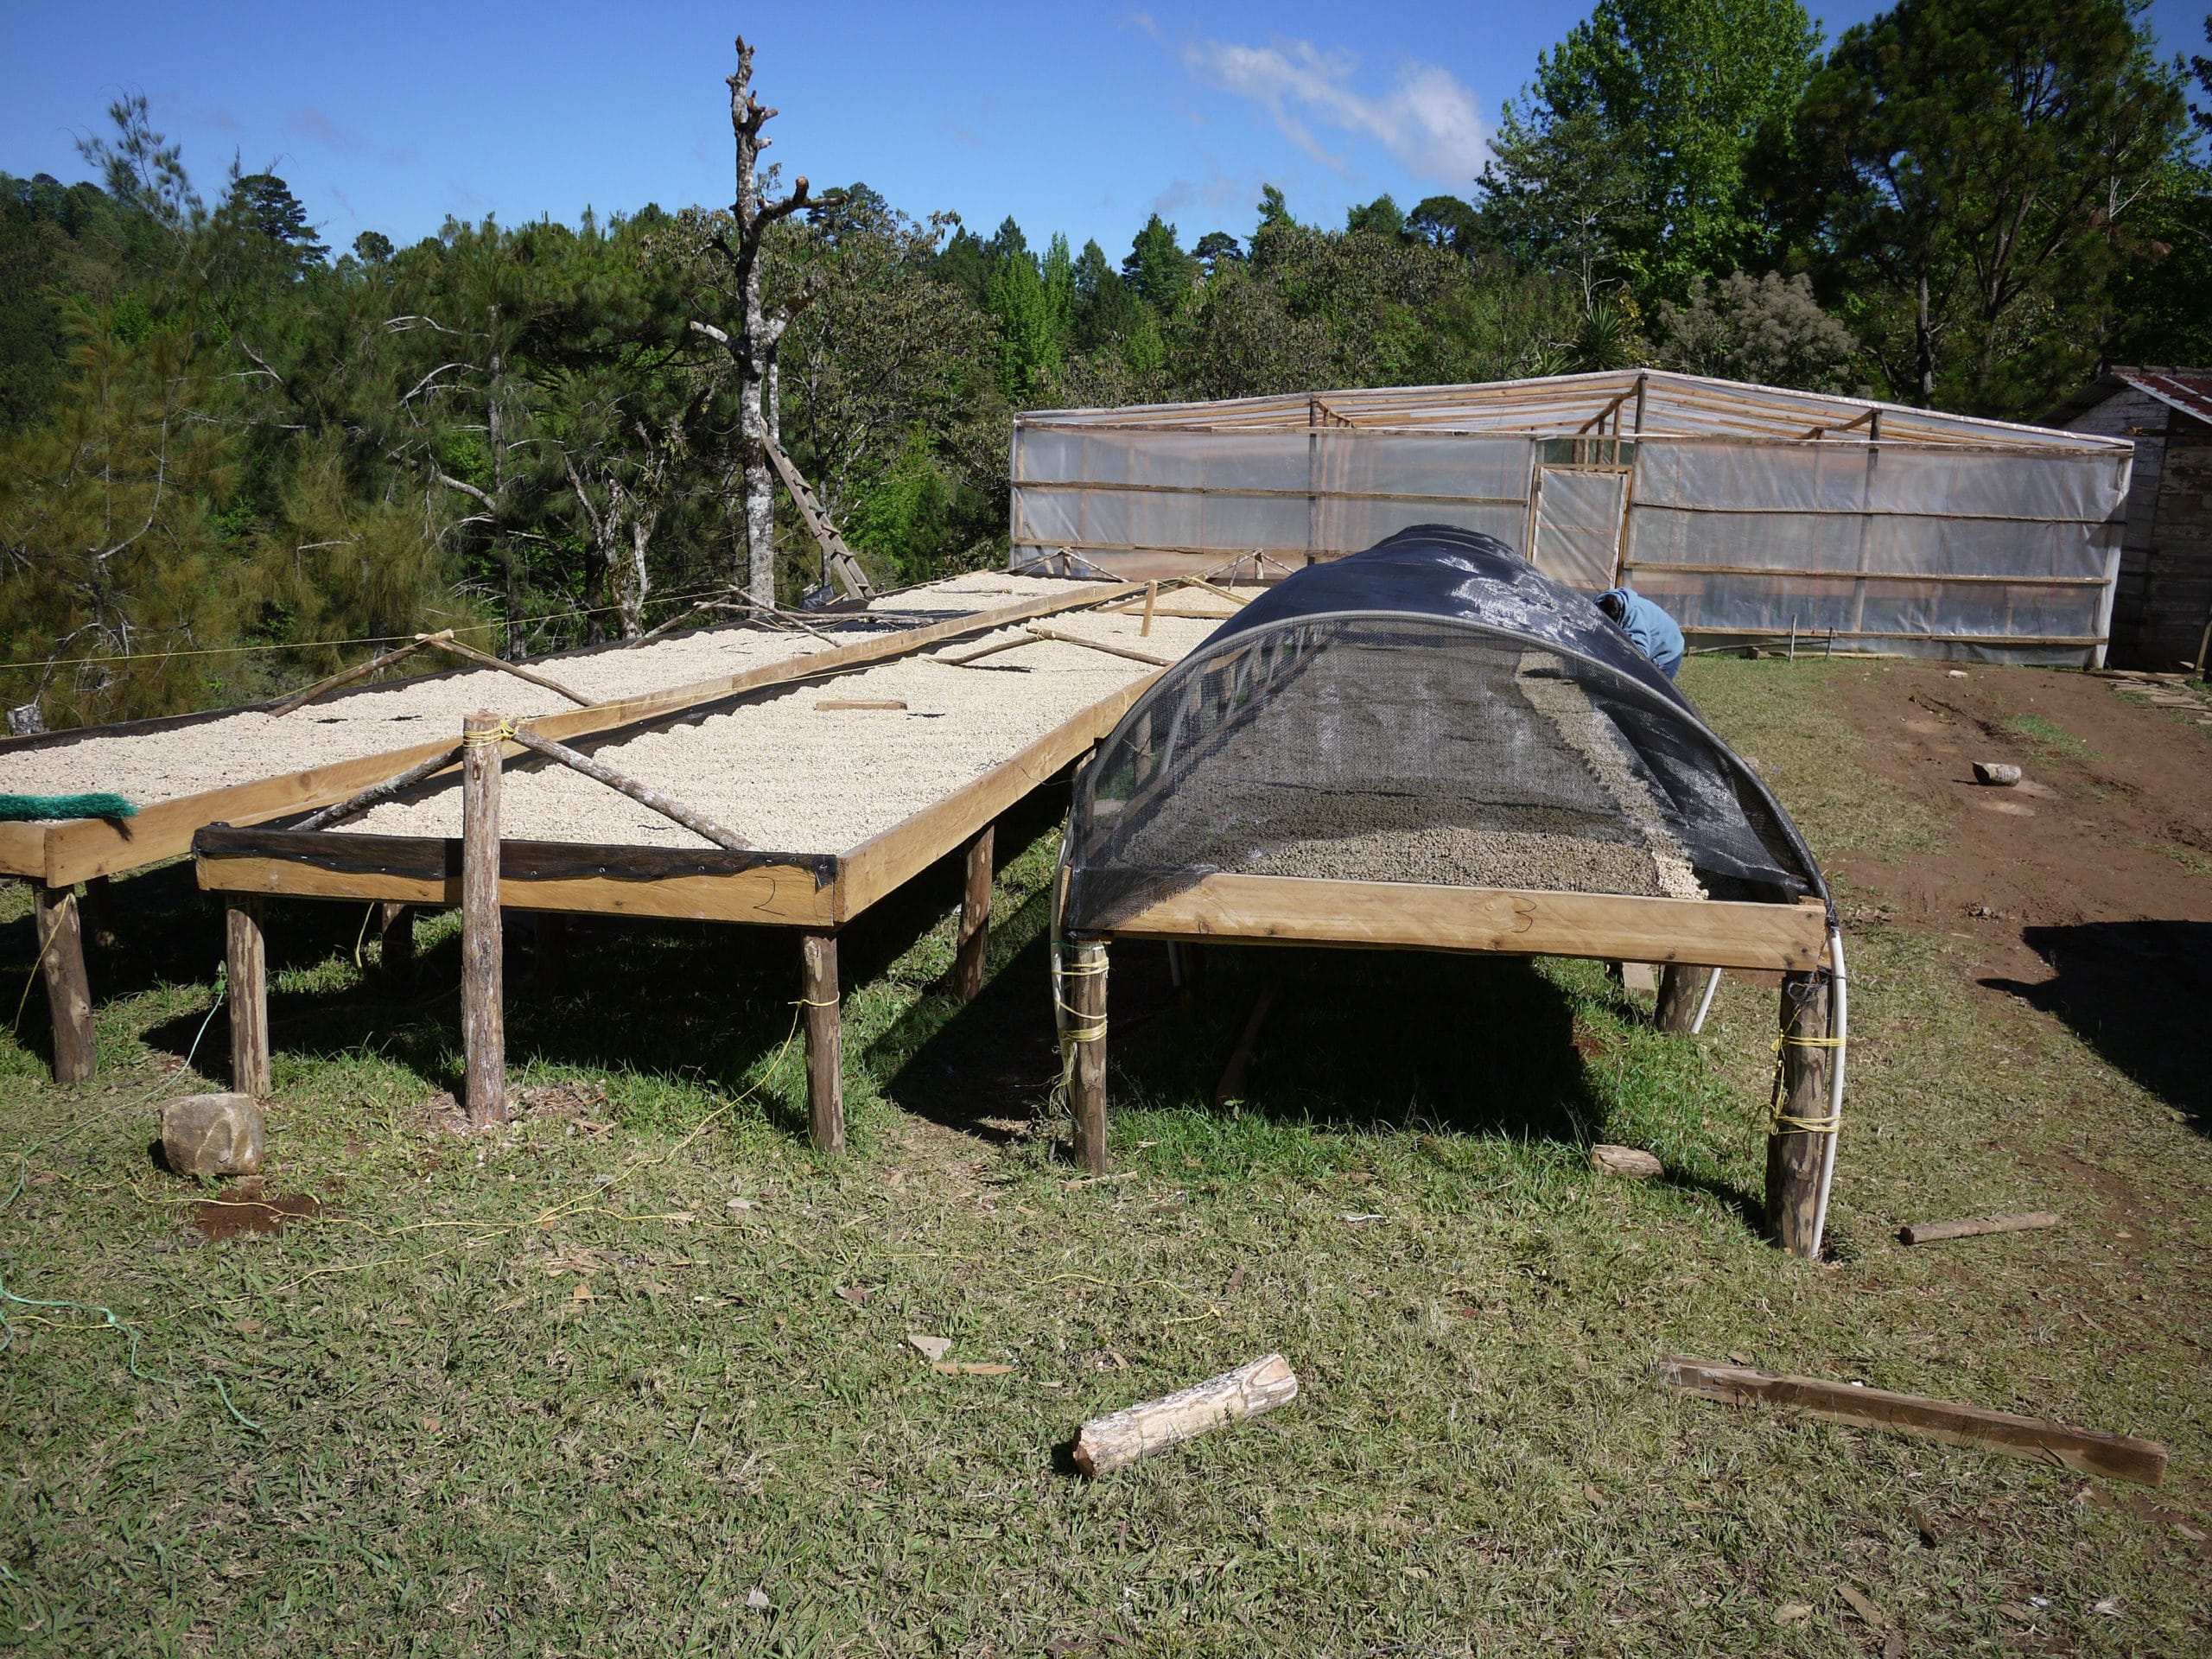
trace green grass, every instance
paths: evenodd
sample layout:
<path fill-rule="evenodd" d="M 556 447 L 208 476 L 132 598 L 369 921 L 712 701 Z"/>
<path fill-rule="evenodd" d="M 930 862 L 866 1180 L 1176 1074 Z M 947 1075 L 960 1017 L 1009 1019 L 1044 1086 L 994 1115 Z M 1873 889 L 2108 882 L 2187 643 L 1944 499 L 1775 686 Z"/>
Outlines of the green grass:
<path fill-rule="evenodd" d="M 1993 730 L 2005 734 L 2031 749 L 2049 757 L 2078 760 L 2099 759 L 2098 753 L 2092 747 L 2049 718 L 2035 713 L 1999 717 L 1988 722 Z"/>
<path fill-rule="evenodd" d="M 1847 1581 L 1904 1628 L 1907 1652 L 2201 1653 L 2209 1639 L 2205 1564 L 2172 1522 L 2206 1528 L 2204 1135 L 2056 1020 L 1974 986 L 1958 941 L 1878 925 L 1853 932 L 1853 1074 L 1829 1267 L 1783 1259 L 1755 1234 L 1774 995 L 1732 976 L 1703 1038 L 1663 1038 L 1594 966 L 1311 952 L 1211 952 L 1203 995 L 1184 1007 L 1153 950 L 1115 953 L 1113 1179 L 1082 1181 L 1061 1152 L 1043 940 L 1050 825 L 1004 828 L 990 987 L 964 1011 L 945 995 L 954 871 L 882 907 L 845 940 L 852 1154 L 830 1162 L 804 1147 L 789 940 L 700 926 L 618 927 L 575 941 L 565 984 L 539 991 L 512 957 L 510 1055 L 518 1086 L 607 1104 L 536 1110 L 482 1140 L 444 1132 L 425 1104 L 458 1076 L 451 924 L 428 929 L 418 990 L 396 996 L 354 964 L 358 909 L 274 905 L 276 1191 L 320 1193 L 327 1215 L 277 1237 L 206 1244 L 183 1224 L 197 1191 L 152 1166 L 153 1104 L 209 1008 L 218 925 L 179 868 L 118 884 L 128 954 L 95 957 L 104 1075 L 71 1090 L 42 1081 L 41 1010 L 0 1053 L 0 1121 L 28 1179 L 0 1213 L 0 1274 L 16 1295 L 106 1305 L 140 1334 L 142 1379 L 91 1315 L 15 1305 L 0 1373 L 0 1645 L 28 1652 L 1021 1654 L 1476 1653 L 1868 1654 L 1880 1647 L 1839 1596 Z M 2152 1436 L 2174 1451 L 2166 1516 L 2065 1471 L 1658 1393 L 1647 1367 L 1670 1351 L 1850 1378 Z M 1825 700 L 1848 667 L 1699 663 L 1688 689 L 1767 774 L 1821 849 L 1935 856 L 1935 825 L 1872 791 Z M 1059 1451 L 1081 1420 L 1277 1350 L 1298 1370 L 1301 1397 L 1272 1416 L 1090 1484 Z M 1891 1238 L 1899 1220 L 2028 1206 L 2061 1210 L 2062 1230 L 1907 1252 Z M 1280 987 L 1239 1106 L 1210 1101 L 1255 996 Z M 1656 1149 L 1669 1178 L 1624 1185 L 1589 1171 L 1592 1137 Z M 936 1375 L 905 1338 L 950 1336 L 953 1359 L 1012 1363 L 1007 1376 Z M 32 955 L 21 906 L 0 914 L 0 962 L 20 976 Z"/>

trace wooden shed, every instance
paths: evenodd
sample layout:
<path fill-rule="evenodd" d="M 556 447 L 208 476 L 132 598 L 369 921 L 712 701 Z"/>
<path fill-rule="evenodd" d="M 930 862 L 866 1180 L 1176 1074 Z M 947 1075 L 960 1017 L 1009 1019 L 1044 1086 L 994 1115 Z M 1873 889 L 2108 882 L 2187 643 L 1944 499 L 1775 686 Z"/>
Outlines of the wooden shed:
<path fill-rule="evenodd" d="M 2166 671 L 2184 667 L 2204 669 L 2208 627 L 2212 627 L 2212 369 L 2113 366 L 2044 417 L 2044 424 L 2072 431 L 2132 439 L 2136 463 L 2126 503 L 2121 556 L 2111 625 L 2111 659 L 2116 666 Z"/>

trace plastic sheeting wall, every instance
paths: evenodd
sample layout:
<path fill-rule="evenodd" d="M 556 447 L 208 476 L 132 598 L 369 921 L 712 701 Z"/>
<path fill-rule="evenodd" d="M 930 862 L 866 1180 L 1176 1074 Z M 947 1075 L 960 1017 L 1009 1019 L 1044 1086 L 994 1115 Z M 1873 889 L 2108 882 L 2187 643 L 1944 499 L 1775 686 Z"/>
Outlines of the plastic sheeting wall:
<path fill-rule="evenodd" d="M 1788 636 L 1835 648 L 2053 663 L 2097 662 L 2107 632 L 2130 462 L 2125 456 L 1950 443 L 1659 436 L 1608 441 L 1336 428 L 1214 432 L 1037 422 L 1016 425 L 1013 458 L 1012 561 L 1027 565 L 1070 549 L 1089 564 L 1133 579 L 1203 574 L 1262 553 L 1268 575 L 1363 550 L 1408 525 L 1443 523 L 1496 536 L 1559 579 L 1588 592 L 1624 580 L 1669 610 L 1697 642 Z"/>

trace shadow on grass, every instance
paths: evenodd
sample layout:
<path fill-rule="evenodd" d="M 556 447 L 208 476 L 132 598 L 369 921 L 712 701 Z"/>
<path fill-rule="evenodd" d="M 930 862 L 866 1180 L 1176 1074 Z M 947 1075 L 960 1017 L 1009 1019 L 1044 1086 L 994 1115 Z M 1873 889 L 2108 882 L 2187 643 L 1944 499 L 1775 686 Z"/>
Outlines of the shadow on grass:
<path fill-rule="evenodd" d="M 1337 1130 L 1424 1129 L 1568 1141 L 1589 1139 L 1601 1128 L 1605 1109 L 1575 1045 L 1575 999 L 1525 962 L 1398 953 L 1217 947 L 1208 951 L 1205 981 L 1186 1001 L 1172 985 L 1162 947 L 1128 941 L 1114 947 L 1109 1003 L 1111 1111 L 1155 1108 L 1251 1117 Z M 1059 1070 L 1049 985 L 1049 942 L 1041 933 L 999 969 L 974 1004 L 953 1013 L 918 1007 L 880 1046 L 903 1055 L 886 1089 L 902 1108 L 947 1126 L 1000 1141 L 1018 1135 Z M 1278 987 L 1234 1107 L 1213 1103 L 1224 1069 L 1263 987 Z"/>
<path fill-rule="evenodd" d="M 2111 1065 L 2190 1118 L 2199 1134 L 2212 1134 L 2212 1031 L 2208 1031 L 2203 1011 L 2212 1001 L 2212 922 L 2138 921 L 2028 928 L 2023 940 L 2050 965 L 2054 977 L 2037 984 L 1991 978 L 1983 984 L 2013 995 L 2066 1022 Z"/>
<path fill-rule="evenodd" d="M 1196 1128 L 1233 1116 L 1341 1131 L 1430 1129 L 1572 1144 L 1603 1138 L 1612 1078 L 1592 1074 L 1595 1048 L 1577 1018 L 1619 1024 L 1643 1017 L 1619 993 L 1569 984 L 1521 959 L 1359 951 L 1216 947 L 1194 995 L 1178 995 L 1160 945 L 1130 943 L 1116 948 L 1109 1014 L 1115 1110 L 1185 1113 Z M 563 973 L 550 983 L 534 975 L 533 918 L 517 915 L 508 933 L 507 1012 L 510 1065 L 629 1071 L 734 1093 L 791 1037 L 798 982 L 796 936 L 787 930 L 604 918 L 572 918 Z M 848 1023 L 849 1058 L 869 1067 L 898 1108 L 979 1137 L 1007 1141 L 1027 1134 L 1058 1072 L 1043 892 L 996 918 L 992 973 L 976 1001 L 962 1007 L 944 985 L 912 984 L 919 995 L 882 1031 L 865 1035 Z M 425 947 L 404 984 L 353 968 L 367 910 L 363 904 L 291 900 L 268 905 L 272 1033 L 278 1051 L 323 1058 L 372 1052 L 440 1089 L 460 1086 L 457 931 L 424 918 Z M 116 885 L 116 924 L 124 945 L 94 978 L 103 998 L 164 982 L 207 982 L 220 949 L 219 909 L 181 864 Z M 958 903 L 962 868 L 956 854 L 871 909 L 841 935 L 841 977 L 846 995 L 917 967 L 901 959 Z M 1047 787 L 1000 822 L 1000 864 L 1047 858 L 1062 792 Z M 1263 987 L 1276 992 L 1234 1105 L 1214 1103 L 1224 1068 Z M 180 1016 L 146 1033 L 150 1046 L 181 1056 L 199 1031 L 198 1016 Z M 793 1090 L 776 1090 L 763 1102 L 769 1121 L 794 1135 L 804 1132 Z M 1757 1203 L 1745 1192 L 1681 1177 L 1757 1224 Z M 28 920 L 0 927 L 0 957 L 32 958 Z M 219 1020 L 207 1043 L 218 1067 L 226 1037 Z"/>

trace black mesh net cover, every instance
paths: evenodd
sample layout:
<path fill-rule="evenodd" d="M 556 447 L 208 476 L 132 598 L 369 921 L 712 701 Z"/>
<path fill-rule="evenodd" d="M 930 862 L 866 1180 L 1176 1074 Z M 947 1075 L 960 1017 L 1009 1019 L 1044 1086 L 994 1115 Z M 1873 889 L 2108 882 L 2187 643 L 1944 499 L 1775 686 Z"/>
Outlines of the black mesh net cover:
<path fill-rule="evenodd" d="M 1154 901 L 1218 873 L 1788 902 L 1826 888 L 1802 836 L 1754 773 L 1707 728 L 1685 697 L 1586 598 L 1547 577 L 1492 537 L 1427 525 L 1402 531 L 1363 554 L 1302 569 L 1244 607 L 1135 702 L 1079 778 L 1067 833 L 1065 925 L 1072 932 L 1111 931 Z"/>

